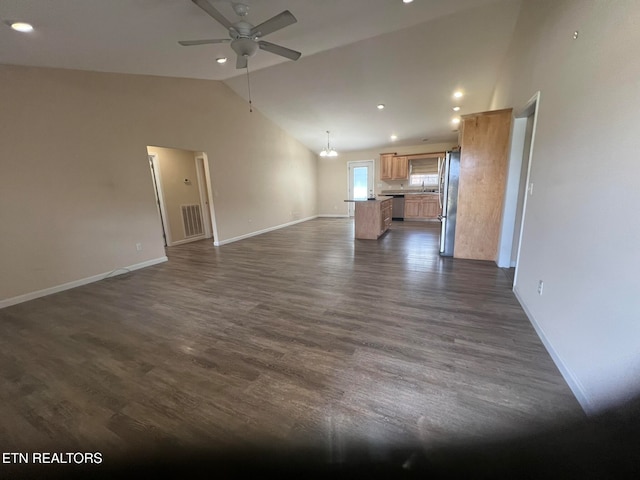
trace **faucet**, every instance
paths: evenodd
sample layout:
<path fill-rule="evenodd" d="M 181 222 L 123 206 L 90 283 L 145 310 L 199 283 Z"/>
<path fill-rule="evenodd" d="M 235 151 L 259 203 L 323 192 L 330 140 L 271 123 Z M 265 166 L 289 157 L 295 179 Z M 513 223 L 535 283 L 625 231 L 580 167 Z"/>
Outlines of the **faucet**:
<path fill-rule="evenodd" d="M 424 181 L 422 181 L 422 192 L 425 192 L 425 188 Z"/>

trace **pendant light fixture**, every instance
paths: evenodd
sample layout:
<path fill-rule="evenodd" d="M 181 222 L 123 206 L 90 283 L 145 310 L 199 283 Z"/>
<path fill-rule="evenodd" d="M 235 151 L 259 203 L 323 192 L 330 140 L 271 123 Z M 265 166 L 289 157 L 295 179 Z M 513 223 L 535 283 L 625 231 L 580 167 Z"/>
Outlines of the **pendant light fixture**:
<path fill-rule="evenodd" d="M 326 130 L 327 136 L 327 146 L 320 152 L 320 156 L 323 157 L 337 157 L 338 155 L 337 151 L 330 146 L 330 132 Z"/>

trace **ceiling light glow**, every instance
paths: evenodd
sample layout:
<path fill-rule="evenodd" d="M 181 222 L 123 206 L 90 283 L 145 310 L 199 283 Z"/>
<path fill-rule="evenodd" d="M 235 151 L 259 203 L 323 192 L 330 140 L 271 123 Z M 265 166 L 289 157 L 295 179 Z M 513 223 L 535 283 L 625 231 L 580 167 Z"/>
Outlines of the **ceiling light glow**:
<path fill-rule="evenodd" d="M 382 110 L 386 107 L 385 106 L 384 104 L 378 104 L 377 107 L 377 109 Z"/>
<path fill-rule="evenodd" d="M 13 22 L 15 23 L 11 23 L 11 28 L 15 30 L 20 32 L 27 33 L 33 31 L 33 26 L 27 23 L 23 22 Z"/>
<path fill-rule="evenodd" d="M 413 0 L 403 0 L 403 3 L 408 4 L 413 2 Z"/>
<path fill-rule="evenodd" d="M 453 111 L 460 111 L 460 108 L 462 107 L 457 106 L 455 107 L 453 107 Z"/>
<path fill-rule="evenodd" d="M 225 64 L 227 62 L 227 58 L 225 57 L 220 57 L 215 59 L 218 64 Z"/>
<path fill-rule="evenodd" d="M 458 117 L 456 117 L 451 120 L 451 122 L 455 125 L 456 125 L 460 123 L 460 118 Z"/>
<path fill-rule="evenodd" d="M 393 141 L 397 140 L 398 138 L 398 136 L 394 134 L 395 135 L 391 135 L 390 139 Z"/>
<path fill-rule="evenodd" d="M 463 92 L 458 90 L 459 91 L 455 91 L 453 95 L 454 98 L 458 98 L 458 99 L 462 97 L 463 96 Z"/>

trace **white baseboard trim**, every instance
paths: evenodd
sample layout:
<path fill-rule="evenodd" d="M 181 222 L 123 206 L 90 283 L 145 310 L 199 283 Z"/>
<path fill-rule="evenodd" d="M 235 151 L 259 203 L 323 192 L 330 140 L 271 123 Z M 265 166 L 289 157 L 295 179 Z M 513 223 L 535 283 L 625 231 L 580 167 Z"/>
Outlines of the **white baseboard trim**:
<path fill-rule="evenodd" d="M 185 239 L 172 242 L 169 246 L 176 246 L 180 245 L 197 241 L 203 240 L 207 238 L 205 235 L 198 235 L 200 236 L 187 238 Z"/>
<path fill-rule="evenodd" d="M 317 218 L 317 215 L 306 217 L 306 218 L 293 221 L 283 224 L 271 227 L 257 231 L 220 241 L 214 241 L 214 246 L 221 246 L 226 244 L 231 243 L 248 238 L 266 233 L 276 230 L 280 229 Z"/>
<path fill-rule="evenodd" d="M 588 415 L 593 415 L 599 411 L 593 404 L 586 393 L 580 381 L 574 375 L 555 350 L 543 330 L 530 311 L 518 292 L 517 287 L 514 287 L 513 291 L 520 304 L 546 349 L 568 385 L 584 412 Z"/>
<path fill-rule="evenodd" d="M 147 267 L 168 261 L 168 257 L 164 256 L 143 262 L 89 277 L 81 279 L 29 293 L 6 299 L 0 301 L 0 309 L 49 295 L 98 281 L 135 270 Z"/>
<path fill-rule="evenodd" d="M 349 215 L 345 214 L 320 214 L 316 216 L 319 218 L 349 218 Z"/>

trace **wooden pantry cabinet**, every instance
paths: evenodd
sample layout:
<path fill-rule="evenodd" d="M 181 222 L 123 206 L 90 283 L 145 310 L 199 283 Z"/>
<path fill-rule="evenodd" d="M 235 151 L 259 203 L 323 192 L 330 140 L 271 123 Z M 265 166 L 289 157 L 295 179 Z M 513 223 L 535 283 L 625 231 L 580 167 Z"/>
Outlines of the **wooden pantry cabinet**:
<path fill-rule="evenodd" d="M 505 109 L 462 116 L 459 135 L 461 151 L 454 257 L 481 260 L 495 260 L 497 256 L 501 218 L 503 207 L 508 161 L 508 151 L 512 114 L 512 109 Z"/>

